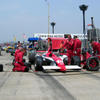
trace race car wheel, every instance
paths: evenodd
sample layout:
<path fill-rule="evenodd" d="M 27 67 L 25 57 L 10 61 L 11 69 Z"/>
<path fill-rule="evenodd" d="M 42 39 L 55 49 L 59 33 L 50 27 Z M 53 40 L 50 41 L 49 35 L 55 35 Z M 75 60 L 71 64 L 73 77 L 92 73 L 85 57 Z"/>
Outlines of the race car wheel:
<path fill-rule="evenodd" d="M 30 63 L 33 64 L 34 64 L 35 60 L 35 57 L 36 53 L 34 52 L 30 53 L 29 52 L 28 58 Z"/>
<path fill-rule="evenodd" d="M 80 66 L 81 60 L 80 62 L 80 57 L 78 56 L 73 56 L 71 59 L 71 65 L 76 65 Z"/>
<path fill-rule="evenodd" d="M 99 61 L 97 57 L 89 57 L 91 58 L 87 59 L 86 64 L 86 69 L 90 71 L 98 71 L 99 69 Z"/>
<path fill-rule="evenodd" d="M 64 64 L 67 65 L 68 65 L 68 57 L 67 57 L 63 59 Z"/>
<path fill-rule="evenodd" d="M 43 62 L 43 58 L 40 56 L 39 55 L 36 59 L 35 64 L 35 70 L 38 71 L 43 71 L 43 67 L 42 66 Z"/>

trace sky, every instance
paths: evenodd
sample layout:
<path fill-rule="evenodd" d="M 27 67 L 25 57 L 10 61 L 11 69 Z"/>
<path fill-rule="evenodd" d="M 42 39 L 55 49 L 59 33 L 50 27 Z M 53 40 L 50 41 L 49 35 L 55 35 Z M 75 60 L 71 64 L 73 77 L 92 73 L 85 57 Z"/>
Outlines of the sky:
<path fill-rule="evenodd" d="M 0 0 L 0 42 L 5 42 L 14 41 L 14 37 L 16 37 L 16 41 L 19 41 L 28 40 L 26 39 L 33 36 L 33 33 L 48 33 L 48 3 L 46 2 L 49 2 L 50 6 L 50 23 L 53 22 L 55 22 L 56 23 L 55 28 L 55 33 L 83 33 L 83 20 L 82 11 L 80 11 L 79 6 L 83 4 L 88 5 L 88 8 L 86 12 L 85 13 L 86 22 L 86 28 L 89 28 L 87 25 L 91 23 L 91 17 L 94 17 L 94 23 L 96 28 L 100 28 L 100 12 L 99 14 L 100 6 L 100 0 Z M 52 29 L 50 24 L 50 33 L 52 33 Z M 26 38 L 23 38 L 23 34 L 27 35 L 26 36 Z"/>

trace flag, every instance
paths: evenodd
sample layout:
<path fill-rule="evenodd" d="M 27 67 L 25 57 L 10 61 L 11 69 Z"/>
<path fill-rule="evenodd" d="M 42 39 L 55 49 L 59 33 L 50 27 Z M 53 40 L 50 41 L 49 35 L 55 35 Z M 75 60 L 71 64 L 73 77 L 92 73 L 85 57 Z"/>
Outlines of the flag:
<path fill-rule="evenodd" d="M 16 38 L 15 35 L 13 39 L 14 41 L 15 42 L 16 42 Z"/>
<path fill-rule="evenodd" d="M 23 36 L 24 40 L 26 37 L 26 35 L 24 33 Z"/>

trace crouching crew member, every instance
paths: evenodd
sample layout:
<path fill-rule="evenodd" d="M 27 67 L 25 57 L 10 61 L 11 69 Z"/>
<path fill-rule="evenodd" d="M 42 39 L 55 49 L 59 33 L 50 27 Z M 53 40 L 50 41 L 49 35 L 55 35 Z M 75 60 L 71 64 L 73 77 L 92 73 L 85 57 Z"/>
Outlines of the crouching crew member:
<path fill-rule="evenodd" d="M 83 49 L 82 50 L 81 61 L 81 65 L 84 70 L 86 67 L 86 60 L 91 57 L 91 56 L 85 48 Z"/>
<path fill-rule="evenodd" d="M 20 52 L 18 53 L 17 54 L 15 58 L 15 61 L 13 71 L 17 71 L 28 72 L 29 71 L 29 67 L 27 66 L 25 66 L 25 62 L 23 61 L 23 57 L 26 52 L 26 48 L 22 48 Z"/>
<path fill-rule="evenodd" d="M 100 55 L 100 44 L 98 42 L 94 41 L 93 42 L 92 40 L 91 45 L 93 49 L 93 55 Z"/>
<path fill-rule="evenodd" d="M 93 54 L 96 55 L 100 55 L 100 43 L 95 41 L 93 41 L 92 40 L 91 45 L 93 49 Z"/>

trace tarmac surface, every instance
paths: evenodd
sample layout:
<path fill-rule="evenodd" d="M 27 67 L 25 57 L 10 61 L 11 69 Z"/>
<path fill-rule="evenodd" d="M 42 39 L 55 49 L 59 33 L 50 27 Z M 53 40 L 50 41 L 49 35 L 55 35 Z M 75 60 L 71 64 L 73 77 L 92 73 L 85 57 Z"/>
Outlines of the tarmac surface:
<path fill-rule="evenodd" d="M 39 72 L 35 72 L 33 67 L 32 65 L 33 70 L 31 70 L 28 72 L 12 72 L 12 70 L 13 66 L 11 64 L 13 59 L 14 58 L 7 53 L 3 52 L 2 51 L 2 56 L 0 56 L 0 64 L 3 64 L 4 68 L 4 72 L 0 72 L 0 100 L 100 100 L 100 71 L 96 72 L 92 72 L 84 70 L 76 72 L 74 71 L 68 71 L 65 73 L 52 71 L 50 70 L 46 72 L 48 73 Z"/>

